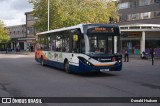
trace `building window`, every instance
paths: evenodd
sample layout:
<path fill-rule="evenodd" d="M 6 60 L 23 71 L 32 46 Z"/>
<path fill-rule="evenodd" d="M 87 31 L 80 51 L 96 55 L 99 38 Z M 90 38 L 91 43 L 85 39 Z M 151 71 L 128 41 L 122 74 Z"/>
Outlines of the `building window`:
<path fill-rule="evenodd" d="M 131 20 L 138 20 L 139 18 L 139 14 L 131 14 Z"/>
<path fill-rule="evenodd" d="M 139 6 L 149 5 L 152 4 L 151 0 L 139 0 Z"/>
<path fill-rule="evenodd" d="M 141 13 L 141 19 L 147 19 L 151 18 L 151 12 L 144 12 L 146 13 Z"/>
<path fill-rule="evenodd" d="M 119 9 L 125 9 L 130 7 L 129 4 L 129 2 L 124 2 L 126 3 L 121 3 L 118 5 Z"/>
<path fill-rule="evenodd" d="M 155 17 L 160 17 L 160 11 L 155 11 Z"/>
<path fill-rule="evenodd" d="M 152 47 L 156 48 L 160 48 L 160 44 L 159 40 L 146 40 L 146 48 L 154 48 Z"/>
<path fill-rule="evenodd" d="M 135 8 L 137 6 L 137 2 L 135 1 L 133 2 L 131 2 L 130 5 L 131 8 Z"/>
<path fill-rule="evenodd" d="M 154 0 L 155 3 L 160 3 L 160 0 Z"/>
<path fill-rule="evenodd" d="M 126 21 L 127 19 L 127 15 L 120 15 L 120 21 Z"/>
<path fill-rule="evenodd" d="M 135 14 L 132 14 L 128 15 L 128 21 L 134 20 L 138 20 L 139 18 L 139 13 Z"/>
<path fill-rule="evenodd" d="M 34 20 L 34 18 L 32 14 L 28 14 L 27 16 L 27 20 Z"/>
<path fill-rule="evenodd" d="M 28 27 L 28 34 L 34 34 L 34 27 Z"/>

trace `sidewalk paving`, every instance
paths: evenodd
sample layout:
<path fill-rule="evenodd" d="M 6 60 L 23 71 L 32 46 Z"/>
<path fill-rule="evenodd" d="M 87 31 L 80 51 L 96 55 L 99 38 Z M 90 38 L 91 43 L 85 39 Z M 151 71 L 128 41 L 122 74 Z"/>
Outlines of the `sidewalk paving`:
<path fill-rule="evenodd" d="M 124 62 L 124 58 L 123 61 L 123 69 L 126 69 L 127 68 L 131 70 L 139 70 L 137 71 L 142 70 L 160 70 L 160 59 L 154 59 L 154 63 L 152 66 L 152 60 L 150 58 L 147 60 L 139 58 L 130 58 L 129 62 Z"/>
<path fill-rule="evenodd" d="M 124 62 L 124 57 L 122 58 L 123 64 L 124 65 L 132 66 L 134 64 L 136 66 L 144 66 L 149 65 L 150 66 L 151 65 L 152 67 L 152 62 L 151 57 L 148 57 L 148 59 L 141 59 L 141 58 L 137 56 L 138 57 L 132 57 L 134 56 L 130 57 L 129 58 L 129 62 Z M 12 55 L 12 54 L 15 55 L 27 55 L 25 56 L 29 55 L 27 56 L 31 55 L 29 56 L 34 56 L 34 54 L 36 53 L 27 51 L 13 52 L 9 52 L 6 54 L 6 51 L 0 51 L 0 56 L 1 54 L 5 55 L 9 54 Z M 160 64 L 160 58 L 154 58 L 154 65 L 159 66 Z"/>
<path fill-rule="evenodd" d="M 14 54 L 27 55 L 34 55 L 34 52 L 25 51 L 15 52 L 13 51 L 5 53 L 7 52 L 5 51 L 0 51 L 0 54 Z"/>
<path fill-rule="evenodd" d="M 25 51 L 15 52 L 13 51 L 5 53 L 7 52 L 5 51 L 0 51 L 0 54 L 14 54 L 27 55 L 34 55 L 35 53 L 36 52 Z M 140 59 L 142 58 L 138 55 L 130 55 L 129 58 L 131 60 L 139 60 L 146 61 L 151 61 L 151 57 L 147 57 L 149 58 L 147 60 L 145 59 Z M 154 60 L 160 60 L 160 57 L 155 57 Z M 122 54 L 122 59 L 124 63 L 124 57 Z"/>

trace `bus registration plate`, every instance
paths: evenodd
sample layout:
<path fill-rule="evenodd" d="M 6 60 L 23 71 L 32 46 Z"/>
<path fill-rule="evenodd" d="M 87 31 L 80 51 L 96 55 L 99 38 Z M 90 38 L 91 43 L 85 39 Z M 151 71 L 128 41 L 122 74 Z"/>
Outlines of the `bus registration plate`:
<path fill-rule="evenodd" d="M 109 69 L 100 69 L 100 72 L 104 72 L 109 71 Z"/>

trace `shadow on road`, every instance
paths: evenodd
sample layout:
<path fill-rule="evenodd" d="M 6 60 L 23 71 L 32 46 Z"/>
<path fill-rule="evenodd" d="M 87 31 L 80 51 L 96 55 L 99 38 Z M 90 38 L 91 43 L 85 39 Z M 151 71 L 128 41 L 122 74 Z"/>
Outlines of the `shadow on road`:
<path fill-rule="evenodd" d="M 94 73 L 87 73 L 79 74 L 75 73 L 75 75 L 82 77 L 87 77 L 87 78 L 91 77 L 89 78 L 96 77 L 110 77 L 119 76 L 115 74 L 108 73 L 104 72 L 106 73 L 100 72 L 95 73 L 97 72 Z"/>
<path fill-rule="evenodd" d="M 42 67 L 48 68 L 58 72 L 70 75 L 72 75 L 80 77 L 85 77 L 89 78 L 96 77 L 110 77 L 118 76 L 120 75 L 116 74 L 105 72 L 98 72 L 84 73 L 77 73 L 71 72 L 73 73 L 67 73 L 62 69 L 57 68 L 52 66 L 47 66 L 49 65 L 41 66 L 38 62 L 37 66 L 38 65 Z"/>

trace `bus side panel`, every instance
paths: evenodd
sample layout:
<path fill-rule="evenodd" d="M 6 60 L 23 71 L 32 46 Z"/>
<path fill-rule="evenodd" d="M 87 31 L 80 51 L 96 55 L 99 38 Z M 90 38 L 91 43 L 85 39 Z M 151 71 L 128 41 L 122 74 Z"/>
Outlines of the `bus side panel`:
<path fill-rule="evenodd" d="M 64 64 L 60 62 L 53 61 L 49 60 L 46 60 L 45 63 L 46 64 L 53 67 L 61 69 L 64 69 Z"/>
<path fill-rule="evenodd" d="M 96 72 L 96 70 L 92 67 L 89 66 L 85 64 L 80 61 L 79 62 L 79 66 L 71 65 L 70 64 L 70 69 L 72 72 L 79 73 L 83 73 Z"/>
<path fill-rule="evenodd" d="M 44 63 L 47 65 L 55 67 L 60 69 L 64 69 L 64 61 L 67 59 L 69 63 L 70 67 L 69 67 L 71 72 L 81 73 L 94 72 L 99 72 L 101 68 L 102 69 L 109 69 L 109 71 L 120 71 L 122 68 L 122 64 L 116 64 L 112 66 L 97 66 L 91 65 L 93 66 L 88 65 L 77 58 L 79 57 L 79 56 L 84 58 L 89 61 L 89 62 L 93 64 L 98 62 L 99 61 L 92 59 L 88 59 L 91 57 L 87 57 L 89 56 L 83 54 L 67 53 L 58 52 L 46 51 L 36 51 L 35 54 L 36 52 L 35 56 L 35 60 L 38 62 L 42 62 L 40 61 L 41 57 L 41 56 L 45 57 L 44 59 Z"/>

